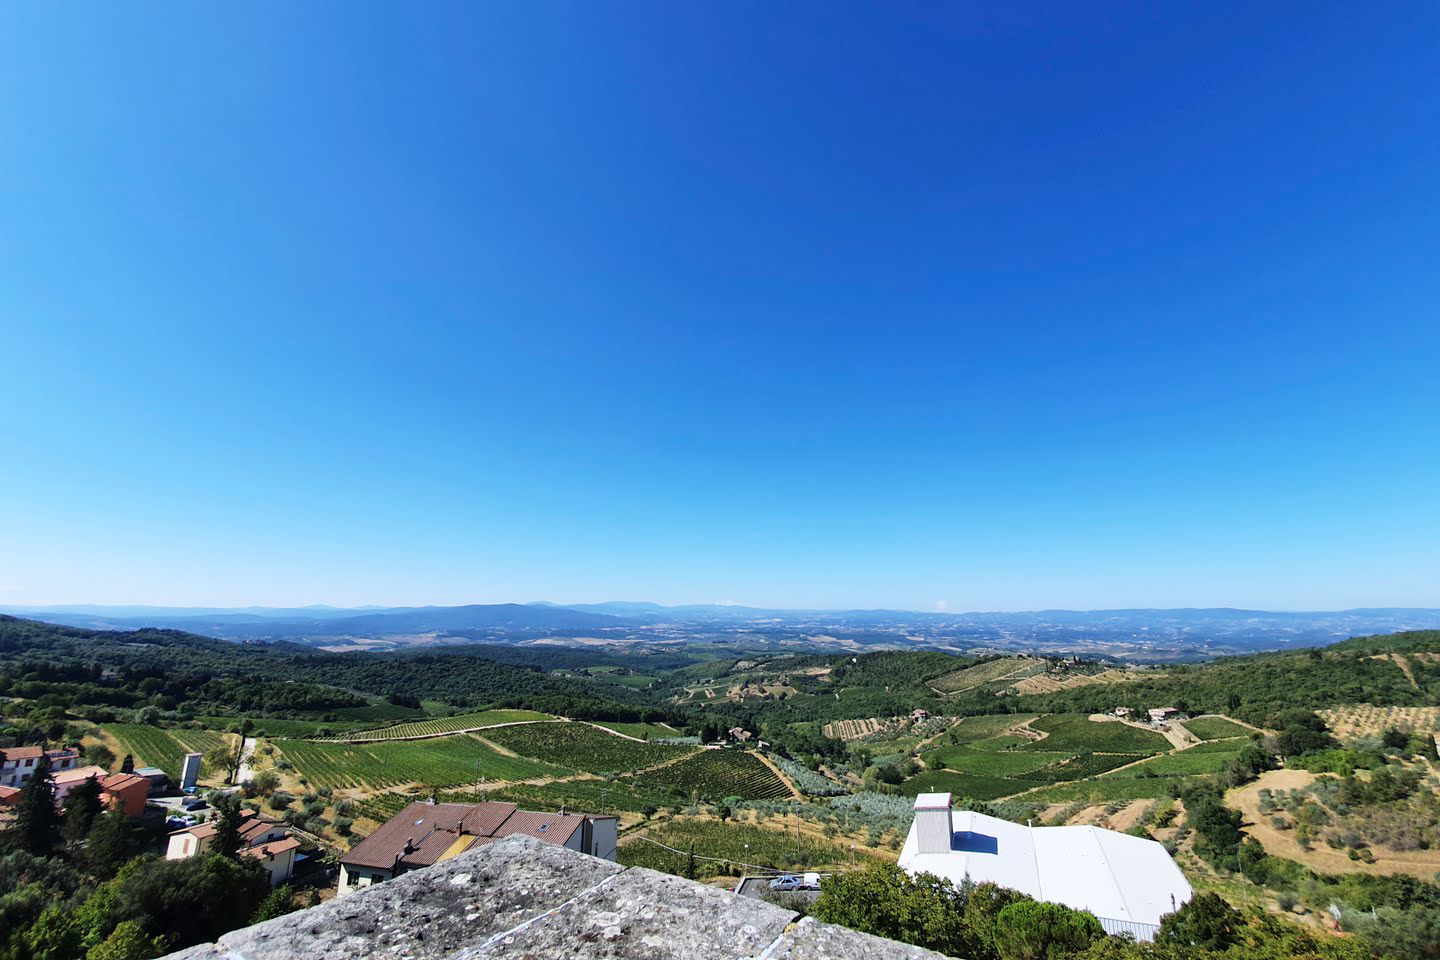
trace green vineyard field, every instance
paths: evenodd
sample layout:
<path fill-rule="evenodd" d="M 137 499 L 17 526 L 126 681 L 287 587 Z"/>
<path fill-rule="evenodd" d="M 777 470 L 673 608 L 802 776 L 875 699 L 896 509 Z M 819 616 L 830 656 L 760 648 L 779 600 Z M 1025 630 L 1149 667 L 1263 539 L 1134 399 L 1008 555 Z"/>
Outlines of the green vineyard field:
<path fill-rule="evenodd" d="M 749 800 L 788 798 L 792 794 L 783 781 L 767 766 L 750 752 L 735 750 L 701 750 L 685 760 L 627 778 L 623 781 L 645 792 L 656 792 L 674 801 L 684 802 L 697 795 L 703 800 L 719 800 L 731 796 Z"/>
<path fill-rule="evenodd" d="M 696 748 L 681 746 L 638 742 L 606 732 L 584 723 L 553 722 L 504 727 L 485 731 L 483 736 L 492 742 L 521 756 L 577 770 L 598 774 L 638 770 L 683 756 Z"/>
<path fill-rule="evenodd" d="M 212 731 L 180 728 L 166 729 L 143 724 L 109 724 L 102 728 L 119 742 L 122 753 L 132 755 L 136 767 L 151 766 L 164 770 L 173 782 L 178 782 L 184 755 L 189 752 L 206 752 L 227 742 L 234 744 L 234 737 Z M 208 778 L 213 771 L 203 770 L 202 775 Z"/>
<path fill-rule="evenodd" d="M 403 723 L 384 728 L 352 731 L 329 738 L 338 741 L 350 741 L 396 739 L 443 736 L 458 731 L 514 723 L 552 720 L 551 715 L 529 710 L 489 710 L 441 718 Z"/>
<path fill-rule="evenodd" d="M 298 740 L 278 740 L 273 742 L 283 756 L 314 785 L 336 788 L 359 787 L 383 788 L 406 783 L 417 783 L 429 786 L 450 786 L 473 782 L 482 777 L 491 780 L 518 780 L 539 777 L 564 775 L 570 771 L 532 759 L 507 756 L 487 746 L 473 736 L 461 734 L 437 739 L 410 741 L 394 741 L 371 744 L 351 744 Z"/>

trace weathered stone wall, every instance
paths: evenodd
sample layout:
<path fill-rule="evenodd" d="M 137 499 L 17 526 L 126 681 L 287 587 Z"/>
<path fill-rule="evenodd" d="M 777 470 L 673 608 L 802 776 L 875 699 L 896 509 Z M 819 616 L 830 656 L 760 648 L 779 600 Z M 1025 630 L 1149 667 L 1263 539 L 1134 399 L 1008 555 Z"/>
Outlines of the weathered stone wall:
<path fill-rule="evenodd" d="M 412 960 L 515 960 L 558 957 L 627 960 L 711 960 L 944 960 L 939 954 L 815 921 L 767 903 L 643 868 L 627 868 L 524 836 L 515 836 L 319 906 L 226 934 L 218 941 L 172 954 L 164 960 L 353 960 L 401 958 Z"/>

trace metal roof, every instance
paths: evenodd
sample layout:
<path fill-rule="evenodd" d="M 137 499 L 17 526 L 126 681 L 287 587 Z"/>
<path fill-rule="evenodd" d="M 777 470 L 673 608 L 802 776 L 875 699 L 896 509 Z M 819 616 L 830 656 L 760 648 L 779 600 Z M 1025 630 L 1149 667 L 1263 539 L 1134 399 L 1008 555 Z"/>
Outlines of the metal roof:
<path fill-rule="evenodd" d="M 954 811 L 951 816 L 951 850 L 947 853 L 919 853 L 914 823 L 900 855 L 899 865 L 911 873 L 930 873 L 960 884 L 967 876 L 976 883 L 991 882 L 1043 900 L 1089 911 L 1103 919 L 1150 925 L 1189 900 L 1193 890 L 1164 847 L 1158 842 L 1092 826 L 1029 827 L 971 811 Z M 916 809 L 923 809 L 917 797 Z"/>

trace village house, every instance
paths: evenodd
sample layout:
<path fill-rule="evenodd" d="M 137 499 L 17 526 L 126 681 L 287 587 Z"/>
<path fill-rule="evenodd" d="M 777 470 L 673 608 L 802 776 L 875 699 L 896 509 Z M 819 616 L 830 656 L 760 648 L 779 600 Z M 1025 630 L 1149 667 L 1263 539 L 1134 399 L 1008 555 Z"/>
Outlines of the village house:
<path fill-rule="evenodd" d="M 545 813 L 518 810 L 517 804 L 492 801 L 478 804 L 413 802 L 342 856 L 338 895 L 343 896 L 358 889 L 391 879 L 401 873 L 447 860 L 467 850 L 476 849 L 511 835 L 525 835 L 604 859 L 616 860 L 618 817 L 581 814 Z"/>
<path fill-rule="evenodd" d="M 241 854 L 259 860 L 269 873 L 272 886 L 288 881 L 293 872 L 295 852 L 301 845 L 300 841 L 290 836 L 284 822 L 246 809 L 241 812 L 242 820 L 239 832 L 242 843 Z M 209 852 L 218 829 L 218 817 L 204 823 L 170 834 L 166 855 L 167 860 L 186 859 Z"/>
<path fill-rule="evenodd" d="M 0 809 L 15 805 L 18 801 L 22 791 L 18 788 L 7 786 L 0 786 Z"/>
<path fill-rule="evenodd" d="M 71 794 L 84 783 L 93 780 L 99 783 L 101 788 L 101 799 L 107 808 L 119 810 L 129 817 L 138 817 L 143 813 L 149 792 L 149 781 L 133 774 L 124 773 L 110 774 L 102 767 L 92 765 L 56 773 L 51 778 L 55 788 L 54 799 L 57 808 L 62 807 Z"/>
<path fill-rule="evenodd" d="M 131 773 L 113 773 L 102 778 L 102 797 L 111 809 L 118 810 L 128 817 L 137 818 L 143 814 L 148 799 L 150 784 L 148 780 Z"/>
<path fill-rule="evenodd" d="M 43 756 L 47 760 L 51 774 L 72 770 L 78 765 L 78 754 L 75 750 L 67 749 L 48 750 L 40 746 L 0 747 L 0 786 L 11 787 L 23 787 L 33 774 Z"/>
<path fill-rule="evenodd" d="M 54 801 L 57 808 L 62 806 L 72 792 L 88 781 L 94 780 L 98 781 L 108 773 L 104 768 L 91 765 L 53 773 L 51 779 L 54 786 Z"/>
<path fill-rule="evenodd" d="M 968 879 L 976 883 L 992 882 L 1038 899 L 1094 913 L 1108 934 L 1127 933 L 1142 941 L 1153 940 L 1162 916 L 1176 910 L 1192 898 L 1192 888 L 1165 848 L 1158 842 L 1092 826 L 1031 827 L 970 811 L 952 811 L 950 793 L 918 795 L 914 804 L 914 820 L 899 857 L 899 866 L 911 874 L 930 873 L 959 885 Z"/>

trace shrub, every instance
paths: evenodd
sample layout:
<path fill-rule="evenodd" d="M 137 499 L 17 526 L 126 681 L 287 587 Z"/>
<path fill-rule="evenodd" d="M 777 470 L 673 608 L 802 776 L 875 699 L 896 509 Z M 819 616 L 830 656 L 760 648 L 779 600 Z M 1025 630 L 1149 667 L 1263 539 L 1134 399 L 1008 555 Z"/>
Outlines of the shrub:
<path fill-rule="evenodd" d="M 1104 936 L 1103 929 L 1095 915 L 1058 904 L 1023 901 L 1004 906 L 996 918 L 994 932 L 996 950 L 1003 960 L 1044 960 L 1051 956 L 1063 956 L 1084 950 L 1094 941 Z"/>
<path fill-rule="evenodd" d="M 1197 947 L 1209 950 L 1224 950 L 1235 942 L 1242 923 L 1241 915 L 1215 893 L 1203 893 L 1194 897 L 1177 911 L 1162 918 L 1160 929 L 1156 935 L 1156 942 L 1167 945 Z"/>

